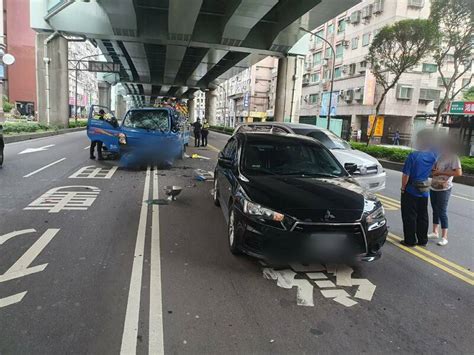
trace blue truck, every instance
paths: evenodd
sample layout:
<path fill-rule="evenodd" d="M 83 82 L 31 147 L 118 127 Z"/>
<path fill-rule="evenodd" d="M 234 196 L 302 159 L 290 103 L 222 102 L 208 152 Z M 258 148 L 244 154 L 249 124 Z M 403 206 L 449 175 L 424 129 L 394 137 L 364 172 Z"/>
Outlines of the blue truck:
<path fill-rule="evenodd" d="M 128 111 L 121 122 L 117 121 L 114 117 L 108 114 L 99 114 L 100 110 L 107 111 L 105 107 L 95 105 L 90 108 L 87 129 L 87 135 L 91 141 L 102 142 L 104 151 L 119 158 L 121 166 L 143 166 L 153 164 L 160 166 L 171 166 L 175 160 L 184 158 L 186 148 L 189 142 L 190 130 L 187 118 L 177 110 L 171 107 L 149 108 L 135 108 Z"/>

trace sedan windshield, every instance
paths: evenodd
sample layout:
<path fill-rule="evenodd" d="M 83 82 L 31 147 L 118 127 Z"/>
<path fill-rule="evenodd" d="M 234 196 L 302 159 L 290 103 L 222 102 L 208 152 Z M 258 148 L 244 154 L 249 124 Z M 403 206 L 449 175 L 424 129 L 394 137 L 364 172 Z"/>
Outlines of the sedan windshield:
<path fill-rule="evenodd" d="M 155 130 L 166 131 L 169 129 L 168 110 L 133 110 L 128 113 L 124 120 L 123 125 L 125 127 L 134 128 L 138 128 L 150 130 Z"/>
<path fill-rule="evenodd" d="M 314 130 L 302 132 L 297 132 L 295 129 L 295 133 L 305 135 L 315 139 L 322 143 L 326 148 L 331 149 L 351 149 L 350 145 L 345 141 L 336 135 L 329 131 Z"/>
<path fill-rule="evenodd" d="M 308 144 L 301 144 L 301 140 L 296 142 L 269 142 L 261 143 L 251 142 L 247 143 L 244 149 L 242 164 L 242 168 L 243 172 L 249 175 L 293 175 L 313 177 L 336 177 L 345 176 L 345 172 L 327 150 L 316 145 Z"/>

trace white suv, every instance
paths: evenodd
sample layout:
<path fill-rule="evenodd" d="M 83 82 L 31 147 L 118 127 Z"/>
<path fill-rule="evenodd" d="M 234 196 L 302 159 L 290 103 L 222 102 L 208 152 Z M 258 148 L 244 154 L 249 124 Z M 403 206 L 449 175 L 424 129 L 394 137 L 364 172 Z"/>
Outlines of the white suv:
<path fill-rule="evenodd" d="M 364 188 L 369 191 L 374 192 L 385 189 L 386 179 L 386 173 L 384 169 L 377 159 L 363 152 L 351 148 L 350 144 L 328 130 L 307 124 L 286 123 L 274 122 L 262 122 L 260 123 L 245 123 L 240 125 L 234 130 L 234 134 L 238 132 L 253 131 L 266 132 L 270 132 L 278 134 L 294 134 L 308 136 L 321 142 L 325 147 L 329 149 L 343 166 L 347 163 L 352 163 L 357 164 L 358 168 L 352 175 L 359 183 Z"/>

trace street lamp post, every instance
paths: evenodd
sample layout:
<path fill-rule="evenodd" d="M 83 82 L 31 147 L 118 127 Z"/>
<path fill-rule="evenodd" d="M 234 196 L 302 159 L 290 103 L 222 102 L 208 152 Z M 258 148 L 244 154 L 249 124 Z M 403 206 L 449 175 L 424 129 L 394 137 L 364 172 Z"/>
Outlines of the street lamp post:
<path fill-rule="evenodd" d="M 313 36 L 320 39 L 326 43 L 331 49 L 332 53 L 332 59 L 331 78 L 329 100 L 327 118 L 328 118 L 327 123 L 327 128 L 329 131 L 330 127 L 331 108 L 332 104 L 332 98 L 334 79 L 335 64 L 336 56 L 335 50 L 332 44 L 323 37 L 308 30 L 302 27 L 298 28 L 304 32 L 308 33 Z"/>

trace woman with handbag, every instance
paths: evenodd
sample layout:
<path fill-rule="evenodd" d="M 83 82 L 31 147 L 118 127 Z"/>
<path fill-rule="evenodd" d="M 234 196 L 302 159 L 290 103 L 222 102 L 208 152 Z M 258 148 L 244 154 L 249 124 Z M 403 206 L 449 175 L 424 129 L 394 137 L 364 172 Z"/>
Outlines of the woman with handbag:
<path fill-rule="evenodd" d="M 448 217 L 447 210 L 453 184 L 453 178 L 462 175 L 462 171 L 460 159 L 452 150 L 452 145 L 448 143 L 444 145 L 440 156 L 436 163 L 433 171 L 433 175 L 430 193 L 431 204 L 433 212 L 433 231 L 427 236 L 430 238 L 439 238 L 439 226 L 441 223 L 441 240 L 439 240 L 437 244 L 441 246 L 444 246 L 448 244 Z"/>

